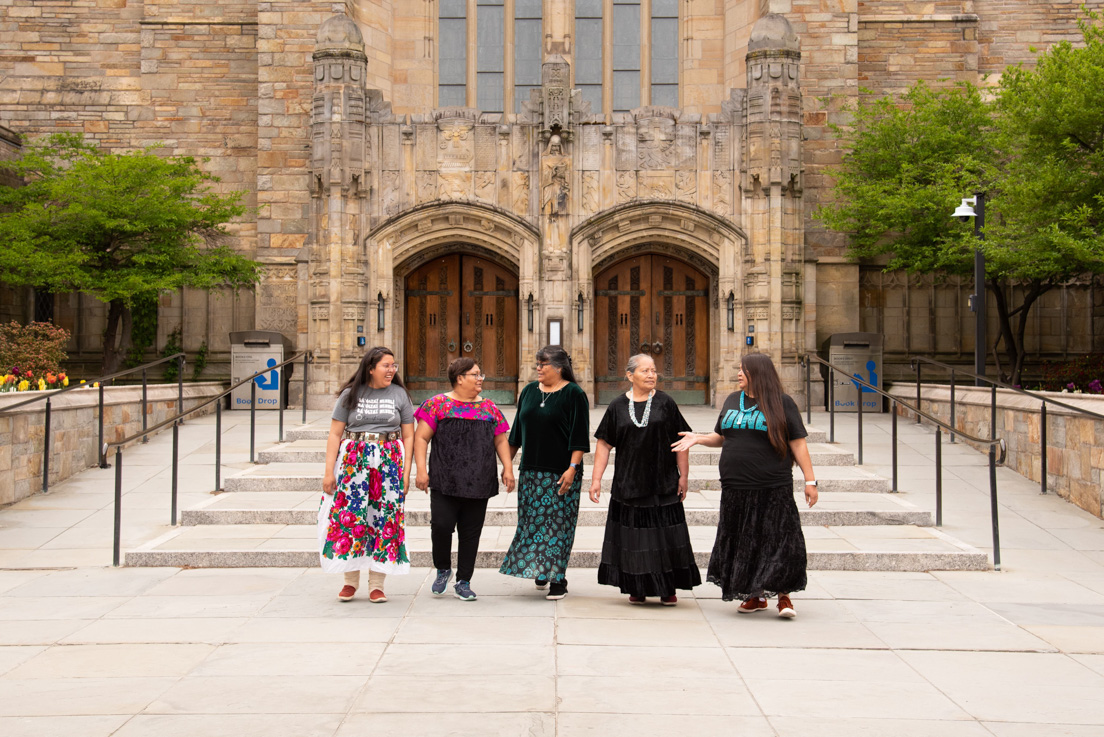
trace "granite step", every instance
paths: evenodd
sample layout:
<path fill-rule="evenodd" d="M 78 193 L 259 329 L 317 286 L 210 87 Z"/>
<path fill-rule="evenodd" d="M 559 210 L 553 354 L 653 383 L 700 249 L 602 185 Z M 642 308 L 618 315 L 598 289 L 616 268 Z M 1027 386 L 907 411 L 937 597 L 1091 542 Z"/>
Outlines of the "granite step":
<path fill-rule="evenodd" d="M 306 425 L 302 425 L 288 429 L 285 433 L 286 441 L 293 442 L 303 440 L 320 440 L 325 441 L 328 436 L 330 423 L 329 419 Z M 808 438 L 807 443 L 827 443 L 827 432 L 814 427 L 807 426 Z M 711 428 L 701 428 L 702 430 L 711 429 Z M 512 413 L 508 413 L 508 420 Z"/>
<path fill-rule="evenodd" d="M 224 481 L 224 490 L 230 492 L 276 491 L 321 491 L 321 463 L 275 463 L 257 465 L 227 477 Z M 878 493 L 890 491 L 888 479 L 854 466 L 822 466 L 816 470 L 820 492 L 855 491 Z M 689 491 L 720 490 L 719 472 L 716 466 L 690 466 Z M 804 483 L 800 470 L 794 467 L 794 491 L 802 491 Z M 603 490 L 608 492 L 612 484 L 612 473 L 607 473 L 603 479 Z M 584 466 L 583 488 L 589 488 L 590 469 Z"/>
<path fill-rule="evenodd" d="M 257 492 L 247 494 L 223 493 L 181 513 L 181 524 L 187 526 L 210 525 L 261 524 L 314 525 L 321 495 L 316 492 Z M 803 524 L 824 526 L 889 525 L 909 524 L 919 526 L 932 526 L 932 514 L 917 508 L 899 495 L 883 494 L 841 494 L 824 497 L 813 510 L 806 508 L 802 493 L 794 493 Z M 719 499 L 717 494 L 691 493 L 684 504 L 688 525 L 693 526 L 717 526 Z M 485 524 L 493 526 L 517 526 L 516 498 L 500 496 L 490 500 Z M 430 525 L 429 501 L 424 494 L 417 493 L 408 498 L 405 511 L 407 527 Z M 603 526 L 606 522 L 608 494 L 596 505 L 584 498 L 579 515 L 579 526 Z"/>
<path fill-rule="evenodd" d="M 289 442 L 260 451 L 257 455 L 258 464 L 283 463 L 313 463 L 324 464 L 326 439 L 308 439 Z M 810 454 L 814 467 L 856 465 L 855 455 L 837 445 L 822 443 L 809 443 Z M 690 465 L 718 465 L 720 457 L 720 449 L 696 447 L 690 451 Z M 594 453 L 586 453 L 583 459 L 584 466 L 593 465 Z M 611 453 L 610 464 L 616 464 L 616 449 Z M 520 463 L 520 454 L 515 459 L 515 466 Z"/>
<path fill-rule="evenodd" d="M 810 570 L 891 571 L 988 570 L 988 555 L 932 528 L 909 525 L 883 525 L 858 527 L 804 526 Z M 125 554 L 125 566 L 220 567 L 317 567 L 318 556 L 314 525 L 206 525 L 176 528 L 169 533 Z M 497 570 L 513 537 L 515 527 L 491 525 L 484 527 L 476 567 Z M 602 527 L 579 527 L 570 565 L 575 568 L 598 568 L 603 531 Z M 428 527 L 410 527 L 407 531 L 407 546 L 413 567 L 432 566 Z M 715 531 L 712 527 L 696 526 L 689 530 L 699 566 L 707 565 Z"/>

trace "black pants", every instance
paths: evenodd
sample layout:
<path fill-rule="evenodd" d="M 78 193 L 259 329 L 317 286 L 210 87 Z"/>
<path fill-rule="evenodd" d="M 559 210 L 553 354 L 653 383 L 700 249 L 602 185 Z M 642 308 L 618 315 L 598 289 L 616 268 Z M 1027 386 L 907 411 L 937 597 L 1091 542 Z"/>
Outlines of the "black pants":
<path fill-rule="evenodd" d="M 488 499 L 472 499 L 447 495 L 431 489 L 431 533 L 433 565 L 442 570 L 451 568 L 452 533 L 456 529 L 458 533 L 458 546 L 456 580 L 470 581 L 474 571 L 479 541 L 485 518 Z"/>

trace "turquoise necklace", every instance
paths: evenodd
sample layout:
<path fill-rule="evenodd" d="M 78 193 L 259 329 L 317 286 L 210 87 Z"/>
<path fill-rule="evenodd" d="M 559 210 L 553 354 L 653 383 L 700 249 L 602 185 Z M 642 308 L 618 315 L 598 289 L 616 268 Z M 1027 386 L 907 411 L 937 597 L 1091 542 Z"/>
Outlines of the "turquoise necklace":
<path fill-rule="evenodd" d="M 751 411 L 757 410 L 757 401 L 750 410 L 745 408 L 745 392 L 741 390 L 739 401 L 739 413 L 735 425 L 738 427 L 743 427 L 744 416 Z"/>

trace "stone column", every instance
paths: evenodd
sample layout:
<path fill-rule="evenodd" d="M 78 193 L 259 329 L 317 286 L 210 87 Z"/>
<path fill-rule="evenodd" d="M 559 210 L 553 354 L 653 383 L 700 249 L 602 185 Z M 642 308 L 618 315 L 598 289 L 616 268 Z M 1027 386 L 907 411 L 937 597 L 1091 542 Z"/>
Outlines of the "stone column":
<path fill-rule="evenodd" d="M 769 14 L 757 20 L 750 37 L 747 56 L 747 121 L 744 193 L 753 261 L 745 279 L 746 323 L 754 326 L 757 349 L 770 355 L 792 387 L 797 376 L 794 359 L 806 348 L 803 275 L 804 269 L 801 133 L 800 51 L 798 38 L 787 20 L 779 14 Z"/>
<path fill-rule="evenodd" d="M 365 322 L 367 301 L 365 264 L 358 246 L 360 221 L 367 202 L 369 179 L 366 173 L 371 156 L 366 131 L 365 112 L 367 59 L 361 34 L 354 21 L 343 15 L 333 16 L 321 24 L 313 57 L 315 85 L 311 125 L 311 227 L 313 236 L 308 255 L 309 290 L 308 347 L 315 352 L 309 406 L 322 408 L 331 404 L 333 392 L 353 369 L 364 351 L 356 346 L 356 327 Z"/>

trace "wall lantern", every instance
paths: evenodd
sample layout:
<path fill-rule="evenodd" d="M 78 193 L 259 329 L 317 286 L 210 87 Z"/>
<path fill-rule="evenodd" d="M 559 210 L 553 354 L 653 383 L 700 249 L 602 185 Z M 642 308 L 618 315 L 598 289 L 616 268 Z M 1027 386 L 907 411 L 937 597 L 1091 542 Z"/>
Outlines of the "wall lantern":
<path fill-rule="evenodd" d="M 734 328 L 735 324 L 734 319 L 734 294 L 731 290 L 727 298 L 727 329 L 734 332 Z"/>
<path fill-rule="evenodd" d="M 385 298 L 380 291 L 377 298 L 377 331 L 383 332 L 385 328 Z"/>
<path fill-rule="evenodd" d="M 527 299 L 528 330 L 529 332 L 533 332 L 534 328 L 534 300 L 532 292 L 530 292 Z"/>
<path fill-rule="evenodd" d="M 584 297 L 581 291 L 578 297 L 577 324 L 577 332 L 582 333 L 584 329 Z"/>

